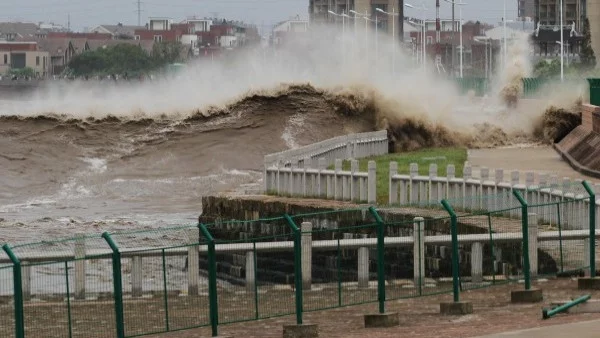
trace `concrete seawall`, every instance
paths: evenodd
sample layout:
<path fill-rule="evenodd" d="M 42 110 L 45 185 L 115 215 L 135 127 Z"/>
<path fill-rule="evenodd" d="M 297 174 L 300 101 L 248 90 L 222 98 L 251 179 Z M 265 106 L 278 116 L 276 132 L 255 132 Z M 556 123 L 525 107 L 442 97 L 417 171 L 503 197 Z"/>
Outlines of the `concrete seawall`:
<path fill-rule="evenodd" d="M 585 175 L 600 178 L 600 107 L 585 104 L 582 116 L 582 124 L 572 131 L 559 142 L 554 145 L 554 147 L 564 160 L 571 165 L 571 167 Z"/>

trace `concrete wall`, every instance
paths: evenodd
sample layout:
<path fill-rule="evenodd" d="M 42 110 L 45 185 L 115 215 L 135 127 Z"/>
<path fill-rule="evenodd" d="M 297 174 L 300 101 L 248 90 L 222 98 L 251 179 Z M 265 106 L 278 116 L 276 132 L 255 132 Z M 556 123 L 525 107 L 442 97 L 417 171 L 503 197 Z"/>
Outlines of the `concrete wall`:
<path fill-rule="evenodd" d="M 600 0 L 587 0 L 587 14 L 590 24 L 592 47 L 596 56 L 597 60 L 600 60 Z M 597 67 L 600 67 L 600 63 L 597 63 Z"/>
<path fill-rule="evenodd" d="M 358 160 L 351 160 L 351 171 L 342 171 L 342 161 L 337 159 L 334 170 L 327 170 L 325 159 L 321 158 L 317 168 L 308 167 L 302 168 L 292 167 L 288 168 L 282 167 L 270 167 L 265 170 L 265 191 L 270 194 L 285 196 L 297 196 L 323 198 L 361 202 L 376 203 L 376 163 L 370 160 L 368 172 L 359 172 Z"/>

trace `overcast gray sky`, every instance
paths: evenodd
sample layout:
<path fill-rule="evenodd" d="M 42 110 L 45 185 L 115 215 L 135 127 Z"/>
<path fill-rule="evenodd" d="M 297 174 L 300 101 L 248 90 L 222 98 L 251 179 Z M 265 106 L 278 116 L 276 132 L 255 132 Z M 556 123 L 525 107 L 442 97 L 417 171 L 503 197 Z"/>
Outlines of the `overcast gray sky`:
<path fill-rule="evenodd" d="M 0 21 L 13 21 L 54 22 L 66 26 L 70 13 L 71 28 L 75 30 L 82 30 L 87 27 L 92 27 L 102 24 L 115 24 L 119 22 L 126 24 L 137 24 L 137 0 L 102 0 L 98 1 L 84 0 L 0 0 Z M 297 15 L 303 18 L 307 18 L 308 0 L 142 0 L 142 24 L 150 16 L 159 16 L 170 17 L 178 21 L 194 15 L 201 17 L 206 16 L 240 20 L 258 25 L 270 25 Z M 463 7 L 463 16 L 465 20 L 474 19 L 495 24 L 501 21 L 503 14 L 503 0 L 464 0 L 469 4 Z M 506 0 L 507 19 L 515 19 L 517 12 L 517 0 Z M 441 17 L 451 17 L 451 4 L 441 0 Z M 428 18 L 434 18 L 435 0 L 422 0 L 429 9 Z M 407 8 L 406 15 L 421 17 L 420 11 Z M 412 0 L 407 2 L 418 5 L 421 0 Z M 456 14 L 458 18 L 458 9 Z"/>

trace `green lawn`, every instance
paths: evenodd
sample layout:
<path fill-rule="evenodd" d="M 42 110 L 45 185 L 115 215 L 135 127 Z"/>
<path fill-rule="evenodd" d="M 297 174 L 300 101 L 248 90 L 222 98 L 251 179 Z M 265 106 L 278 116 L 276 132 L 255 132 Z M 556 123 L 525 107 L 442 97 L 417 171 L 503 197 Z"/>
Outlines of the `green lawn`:
<path fill-rule="evenodd" d="M 429 164 L 436 163 L 438 167 L 438 176 L 445 177 L 447 165 L 454 164 L 456 169 L 456 177 L 462 177 L 464 164 L 467 159 L 467 150 L 464 148 L 453 147 L 451 148 L 431 148 L 417 151 L 401 153 L 396 153 L 360 159 L 359 162 L 360 171 L 366 172 L 368 168 L 368 162 L 374 160 L 377 165 L 377 202 L 380 204 L 387 204 L 388 200 L 389 178 L 389 164 L 392 160 L 398 162 L 398 173 L 409 175 L 409 167 L 411 163 L 417 163 L 419 166 L 419 175 L 428 175 L 429 171 Z M 350 170 L 350 161 L 343 161 L 343 170 Z M 329 169 L 333 169 L 332 165 Z"/>

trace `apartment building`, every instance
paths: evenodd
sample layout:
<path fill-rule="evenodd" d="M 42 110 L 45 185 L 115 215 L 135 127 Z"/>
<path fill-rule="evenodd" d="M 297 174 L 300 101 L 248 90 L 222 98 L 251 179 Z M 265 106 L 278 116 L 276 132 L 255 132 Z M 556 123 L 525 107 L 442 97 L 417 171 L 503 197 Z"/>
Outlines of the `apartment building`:
<path fill-rule="evenodd" d="M 518 10 L 518 17 L 519 21 L 526 21 L 528 17 L 529 18 L 533 19 L 535 16 L 536 11 L 535 9 L 536 1 L 534 0 L 517 0 Z"/>
<path fill-rule="evenodd" d="M 549 26 L 560 25 L 560 0 L 534 0 L 535 16 L 535 23 L 544 26 Z M 581 31 L 583 26 L 582 18 L 586 17 L 586 9 L 588 0 L 563 0 L 563 24 L 571 26 L 574 21 L 575 23 L 576 31 Z"/>
<path fill-rule="evenodd" d="M 332 24 L 337 23 L 341 24 L 341 19 L 338 15 L 346 14 L 352 17 L 356 16 L 350 10 L 357 12 L 370 18 L 372 26 L 375 27 L 375 19 L 377 19 L 378 26 L 381 32 L 388 32 L 391 36 L 392 32 L 392 20 L 395 20 L 395 36 L 400 38 L 404 32 L 403 26 L 404 10 L 404 0 L 309 0 L 309 20 L 311 25 L 318 25 L 327 23 Z M 377 11 L 378 8 L 386 12 L 397 14 L 391 15 Z"/>

